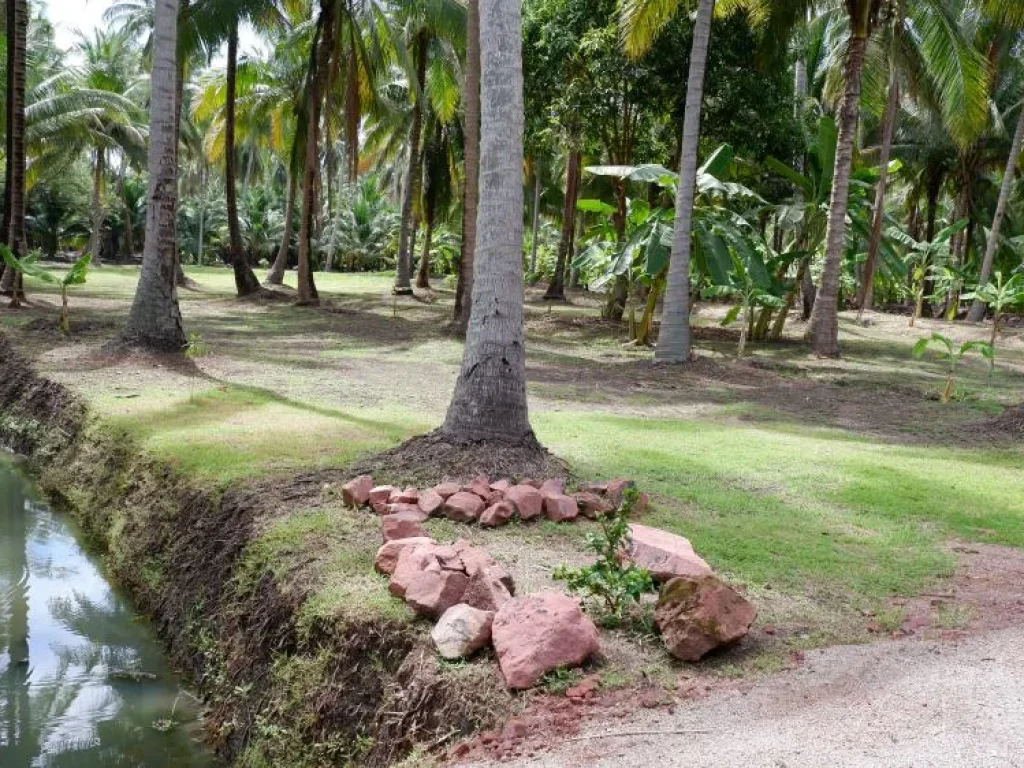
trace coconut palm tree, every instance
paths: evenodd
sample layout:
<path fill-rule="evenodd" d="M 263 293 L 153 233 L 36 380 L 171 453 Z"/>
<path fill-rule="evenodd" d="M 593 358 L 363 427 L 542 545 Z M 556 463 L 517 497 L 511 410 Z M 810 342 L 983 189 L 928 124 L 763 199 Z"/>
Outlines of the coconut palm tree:
<path fill-rule="evenodd" d="M 699 0 L 689 67 L 682 141 L 679 185 L 676 198 L 676 215 L 662 319 L 655 356 L 658 361 L 678 363 L 688 361 L 691 355 L 690 310 L 690 280 L 691 226 L 694 200 L 705 72 L 715 0 Z M 626 50 L 629 55 L 638 56 L 647 50 L 657 33 L 676 10 L 645 0 L 626 0 L 623 6 L 622 21 Z"/>
<path fill-rule="evenodd" d="M 414 210 L 422 192 L 422 162 L 423 124 L 430 96 L 427 88 L 428 70 L 446 66 L 445 59 L 453 59 L 453 46 L 462 49 L 466 27 L 465 8 L 453 0 L 429 0 L 429 2 L 400 6 L 396 23 L 403 31 L 409 52 L 415 62 L 410 77 L 412 82 L 409 89 L 411 116 L 408 144 L 408 167 L 402 205 L 402 218 L 394 294 L 399 295 L 411 295 L 412 253 L 414 246 Z"/>
<path fill-rule="evenodd" d="M 465 330 L 469 320 L 474 269 L 476 221 L 478 206 L 479 182 L 480 78 L 480 33 L 479 0 L 467 0 L 466 43 L 466 56 L 463 92 L 464 166 L 462 236 L 458 278 L 453 318 L 457 327 Z"/>
<path fill-rule="evenodd" d="M 8 179 L 10 192 L 6 200 L 7 209 L 4 213 L 6 221 L 7 245 L 15 256 L 24 256 L 27 252 L 25 233 L 25 111 L 28 10 L 27 0 L 7 0 L 6 11 L 7 46 L 7 163 L 11 169 Z M 12 308 L 19 306 L 22 292 L 22 276 L 8 268 L 4 275 L 4 291 L 10 291 Z"/>
<path fill-rule="evenodd" d="M 520 3 L 499 0 L 480 0 L 481 88 L 481 134 L 480 175 L 488 181 L 480 190 L 471 312 L 461 368 L 442 432 L 458 441 L 493 441 L 537 445 L 528 417 L 526 386 L 522 246 L 523 224 L 523 134 L 522 23 Z"/>
<path fill-rule="evenodd" d="M 176 276 L 177 146 L 177 110 L 176 105 L 178 0 L 155 0 L 151 74 L 149 172 L 145 241 L 141 274 L 128 318 L 120 336 L 121 342 L 157 351 L 180 352 L 186 343 L 177 296 Z"/>
<path fill-rule="evenodd" d="M 1000 188 L 1000 192 L 986 244 L 986 248 L 979 275 L 978 285 L 988 284 L 999 242 L 1000 231 L 1010 197 L 1017 164 L 1024 144 L 1024 101 L 1022 101 Z M 1018 4 L 996 2 L 996 0 L 984 0 L 983 5 L 984 9 L 994 21 L 1003 25 L 1014 34 L 1008 37 L 1019 46 L 1021 43 L 1020 34 L 1024 29 L 1024 7 Z M 979 322 L 984 318 L 986 304 L 976 297 L 968 313 L 967 320 L 973 322 Z"/>

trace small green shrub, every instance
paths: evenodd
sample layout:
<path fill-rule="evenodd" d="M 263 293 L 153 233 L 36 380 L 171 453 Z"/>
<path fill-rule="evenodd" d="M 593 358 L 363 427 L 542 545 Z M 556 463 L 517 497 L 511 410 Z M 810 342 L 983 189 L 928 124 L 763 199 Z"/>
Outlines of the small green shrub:
<path fill-rule="evenodd" d="M 633 487 L 625 491 L 623 502 L 617 510 L 609 514 L 598 515 L 600 530 L 589 532 L 586 538 L 587 546 L 598 555 L 597 561 L 591 565 L 575 568 L 564 565 L 557 567 L 553 573 L 554 579 L 565 581 L 569 591 L 597 603 L 605 616 L 615 622 L 621 619 L 625 611 L 631 603 L 639 603 L 643 595 L 654 591 L 654 585 L 650 575 L 647 571 L 622 558 L 621 554 L 629 549 L 630 542 L 628 518 L 639 495 Z"/>
<path fill-rule="evenodd" d="M 924 337 L 917 342 L 913 349 L 913 356 L 919 360 L 934 342 L 938 349 L 937 354 L 939 358 L 947 364 L 947 374 L 945 387 L 941 395 L 941 402 L 945 404 L 950 401 L 954 393 L 956 368 L 965 355 L 972 351 L 976 351 L 990 361 L 994 358 L 993 346 L 989 342 L 975 341 L 968 341 L 957 348 L 952 340 L 940 333 L 933 332 L 930 337 Z"/>

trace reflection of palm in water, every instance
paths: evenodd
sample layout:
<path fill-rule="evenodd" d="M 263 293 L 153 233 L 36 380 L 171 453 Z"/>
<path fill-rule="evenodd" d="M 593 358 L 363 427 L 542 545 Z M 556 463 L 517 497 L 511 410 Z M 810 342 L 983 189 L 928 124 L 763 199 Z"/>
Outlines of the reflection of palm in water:
<path fill-rule="evenodd" d="M 72 590 L 77 576 L 103 584 L 77 545 L 63 520 L 44 506 L 27 498 L 23 482 L 0 464 L 0 727 L 0 764 L 5 768 L 72 766 L 79 768 L 142 766 L 157 768 L 206 766 L 214 764 L 192 742 L 193 725 L 162 733 L 153 728 L 153 722 L 171 718 L 177 691 L 166 680 L 164 661 L 155 642 L 146 636 L 127 603 L 104 587 L 99 595 Z M 38 637 L 57 636 L 44 654 L 35 648 L 38 658 L 30 659 L 30 602 L 33 579 L 49 588 L 67 586 L 70 594 L 49 598 L 43 611 L 34 606 L 31 616 Z M 128 670 L 157 672 L 157 680 L 112 677 L 109 673 Z M 178 721 L 190 720 L 189 708 L 179 705 L 175 714 Z"/>

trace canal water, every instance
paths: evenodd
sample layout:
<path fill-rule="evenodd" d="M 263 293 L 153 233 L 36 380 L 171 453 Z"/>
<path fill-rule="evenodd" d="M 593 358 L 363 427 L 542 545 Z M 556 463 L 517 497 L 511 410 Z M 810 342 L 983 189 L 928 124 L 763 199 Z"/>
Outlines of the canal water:
<path fill-rule="evenodd" d="M 208 768 L 217 764 L 199 740 L 198 702 L 179 684 L 148 624 L 134 613 L 130 603 L 108 583 L 98 560 L 80 547 L 72 522 L 43 503 L 7 457 L 0 453 L 0 768 Z"/>

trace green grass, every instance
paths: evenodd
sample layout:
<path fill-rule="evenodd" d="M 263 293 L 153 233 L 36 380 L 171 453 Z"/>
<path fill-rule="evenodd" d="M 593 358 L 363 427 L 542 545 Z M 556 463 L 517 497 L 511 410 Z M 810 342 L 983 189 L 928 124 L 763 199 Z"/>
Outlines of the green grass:
<path fill-rule="evenodd" d="M 856 438 L 842 432 L 787 424 L 751 427 L 705 421 L 546 413 L 534 417 L 541 441 L 572 462 L 585 478 L 633 477 L 656 498 L 645 521 L 687 536 L 715 567 L 743 581 L 784 590 L 850 594 L 876 599 L 893 594 L 911 594 L 950 572 L 955 561 L 939 544 L 951 537 L 1024 547 L 1024 480 L 1018 452 L 974 451 L 927 446 L 898 446 Z"/>

